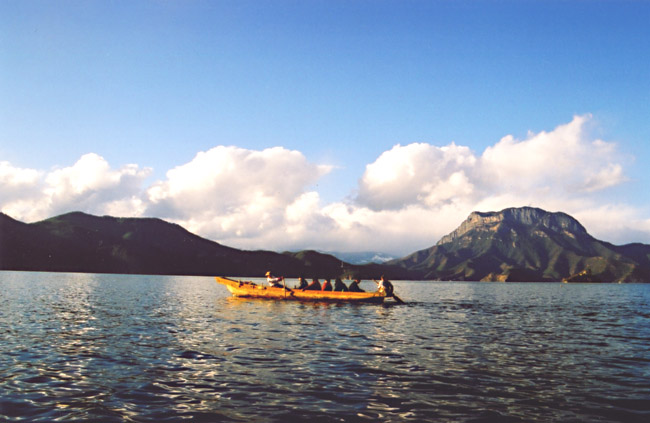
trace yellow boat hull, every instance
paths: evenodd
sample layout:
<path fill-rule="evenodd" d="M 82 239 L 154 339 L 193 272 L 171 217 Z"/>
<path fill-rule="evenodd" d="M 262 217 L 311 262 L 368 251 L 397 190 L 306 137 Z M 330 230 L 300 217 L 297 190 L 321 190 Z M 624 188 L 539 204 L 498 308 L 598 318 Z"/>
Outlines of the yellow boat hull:
<path fill-rule="evenodd" d="M 294 289 L 277 288 L 256 284 L 252 282 L 235 280 L 223 277 L 216 277 L 217 282 L 226 286 L 226 287 L 232 295 L 238 297 L 261 298 L 280 300 L 314 301 L 317 302 L 351 302 L 382 303 L 385 298 L 385 294 L 378 292 L 351 292 L 302 290 Z"/>

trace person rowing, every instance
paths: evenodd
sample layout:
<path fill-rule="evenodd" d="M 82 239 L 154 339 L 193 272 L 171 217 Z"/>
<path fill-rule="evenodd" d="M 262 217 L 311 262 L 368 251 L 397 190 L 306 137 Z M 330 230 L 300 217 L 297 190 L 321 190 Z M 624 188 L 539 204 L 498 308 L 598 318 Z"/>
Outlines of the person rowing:
<path fill-rule="evenodd" d="M 267 271 L 265 275 L 267 277 L 267 281 L 268 283 L 271 287 L 275 287 L 282 288 L 283 286 L 284 277 L 280 276 L 281 277 L 274 277 L 271 273 L 270 271 Z"/>
<path fill-rule="evenodd" d="M 379 281 L 374 280 L 378 285 L 378 290 L 380 293 L 384 293 L 386 297 L 391 297 L 395 299 L 398 304 L 405 304 L 399 297 L 394 294 L 394 288 L 391 282 L 382 275 Z"/>
<path fill-rule="evenodd" d="M 391 282 L 382 275 L 379 281 L 375 280 L 378 286 L 378 291 L 385 294 L 387 297 L 391 297 L 393 294 L 394 288 Z"/>
<path fill-rule="evenodd" d="M 286 282 L 284 276 L 276 277 L 273 276 L 270 271 L 267 271 L 265 275 L 267 277 L 267 281 L 271 287 L 276 288 L 283 288 L 285 293 L 286 297 L 287 293 L 293 297 L 294 293 L 292 289 L 286 287 Z"/>

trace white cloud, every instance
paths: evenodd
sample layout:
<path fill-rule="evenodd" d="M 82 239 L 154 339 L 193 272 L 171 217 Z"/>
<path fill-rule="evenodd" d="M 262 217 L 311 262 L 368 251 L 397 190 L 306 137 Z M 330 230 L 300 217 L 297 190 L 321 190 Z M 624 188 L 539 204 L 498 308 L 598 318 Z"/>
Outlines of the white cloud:
<path fill-rule="evenodd" d="M 113 170 L 104 158 L 96 154 L 91 153 L 81 157 L 73 166 L 52 171 L 46 176 L 44 192 L 49 201 L 49 209 L 51 213 L 63 213 L 67 211 L 80 209 L 93 213 L 103 213 L 109 210 L 125 210 L 129 204 L 136 208 L 127 215 L 135 215 L 139 214 L 140 195 L 143 181 L 150 173 L 150 169 L 141 169 L 136 165 L 127 165 L 118 170 Z"/>
<path fill-rule="evenodd" d="M 530 133 L 526 140 L 517 140 L 510 136 L 505 137 L 492 147 L 488 147 L 481 157 L 479 171 L 487 191 L 509 191 L 522 192 L 550 188 L 571 195 L 595 191 L 620 184 L 625 180 L 616 152 L 616 145 L 598 139 L 590 140 L 587 125 L 591 119 L 590 115 L 576 117 L 567 124 L 559 126 L 551 132 Z"/>
<path fill-rule="evenodd" d="M 647 209 L 641 209 L 630 205 L 617 203 L 603 204 L 593 202 L 585 205 L 571 215 L 577 219 L 583 224 L 590 234 L 599 239 L 608 241 L 615 244 L 624 244 L 634 242 L 639 242 L 650 243 L 650 218 L 648 218 Z"/>
<path fill-rule="evenodd" d="M 159 181 L 148 189 L 148 214 L 176 221 L 191 230 L 224 241 L 236 240 L 238 245 L 251 245 L 267 238 L 270 233 L 287 228 L 287 222 L 285 216 L 286 210 L 304 195 L 308 187 L 329 171 L 330 167 L 310 164 L 301 153 L 278 147 L 255 151 L 234 147 L 220 146 L 199 154 L 190 162 L 170 170 L 165 181 Z M 269 248 L 262 244 L 257 244 L 254 248 Z M 273 245 L 283 244 L 277 241 Z"/>
<path fill-rule="evenodd" d="M 441 202 L 453 201 L 455 191 L 459 190 L 468 195 L 473 191 L 473 187 L 466 174 L 472 171 L 476 163 L 476 158 L 469 148 L 452 144 L 443 147 L 439 147 L 423 143 L 418 143 L 405 146 L 397 145 L 380 156 L 375 162 L 368 165 L 360 183 L 357 202 L 374 210 L 390 209 L 395 210 L 411 205 L 425 203 L 431 207 Z M 453 189 L 448 188 L 451 182 Z"/>
<path fill-rule="evenodd" d="M 619 184 L 627 179 L 624 175 L 622 166 L 620 164 L 611 163 L 604 165 L 606 166 L 592 174 L 587 176 L 582 189 L 589 192 L 598 191 Z"/>
<path fill-rule="evenodd" d="M 40 182 L 42 178 L 42 172 L 32 169 L 19 168 L 13 166 L 8 162 L 4 161 L 0 163 L 0 198 L 2 202 L 0 204 L 2 211 L 12 216 L 23 217 L 31 213 L 35 205 L 34 198 L 39 198 L 40 186 Z"/>
<path fill-rule="evenodd" d="M 98 155 L 90 153 L 83 156 L 72 166 L 53 170 L 48 173 L 34 170 L 14 168 L 7 164 L 3 164 L 2 189 L 2 211 L 16 218 L 26 221 L 34 221 L 71 211 L 78 210 L 98 214 L 110 214 L 118 211 L 123 215 L 138 215 L 142 210 L 140 196 L 144 179 L 150 174 L 150 169 L 141 169 L 134 165 L 127 165 L 117 170 L 111 169 L 105 159 Z M 23 190 L 22 196 L 7 195 L 17 185 Z M 13 185 L 5 181 L 14 181 Z"/>
<path fill-rule="evenodd" d="M 592 117 L 588 116 L 575 116 L 572 121 L 549 132 L 529 133 L 526 139 L 520 141 L 509 134 L 478 156 L 467 147 L 451 144 L 441 147 L 423 143 L 396 146 L 382 154 L 375 162 L 368 164 L 360 182 L 359 191 L 356 201 L 359 205 L 376 211 L 385 210 L 399 210 L 411 205 L 434 209 L 450 203 L 498 203 L 505 208 L 512 205 L 495 201 L 501 198 L 518 203 L 568 196 L 583 195 L 618 185 L 626 180 L 615 144 L 596 139 L 591 140 L 586 128 Z"/>
<path fill-rule="evenodd" d="M 472 210 L 469 205 L 457 202 L 443 204 L 438 207 L 432 208 L 421 205 L 410 205 L 398 210 L 385 209 L 379 211 L 356 205 L 340 203 L 330 204 L 323 209 L 323 213 L 332 218 L 336 223 L 336 229 L 328 233 L 327 244 L 323 249 L 335 251 L 340 251 L 342 246 L 347 247 L 347 251 L 378 251 L 396 254 L 406 254 L 432 245 L 443 235 L 454 229 Z"/>
<path fill-rule="evenodd" d="M 0 164 L 0 183 L 3 188 L 3 194 L 6 195 L 12 190 L 18 195 L 22 190 L 32 188 L 37 182 L 41 175 L 41 173 L 32 169 L 19 168 L 12 166 L 9 162 L 3 161 Z"/>
<path fill-rule="evenodd" d="M 177 223 L 200 235 L 234 247 L 252 249 L 293 250 L 307 248 L 344 251 L 378 250 L 396 254 L 405 254 L 433 245 L 439 238 L 453 230 L 474 210 L 489 211 L 518 206 L 534 206 L 575 215 L 594 235 L 610 241 L 627 242 L 616 234 L 633 237 L 627 240 L 650 241 L 650 220 L 643 211 L 630 205 L 605 203 L 599 193 L 608 192 L 626 181 L 624 160 L 616 144 L 593 138 L 587 130 L 593 118 L 581 115 L 549 132 L 529 133 L 523 141 L 507 135 L 480 154 L 454 143 L 442 147 L 424 143 L 394 146 L 368 165 L 359 181 L 356 197 L 324 205 L 314 186 L 332 167 L 309 162 L 302 153 L 278 147 L 257 151 L 228 146 L 219 146 L 197 154 L 193 160 L 168 171 L 165 178 L 143 188 L 150 171 L 131 164 L 113 170 L 106 160 L 95 154 L 84 155 L 72 166 L 47 172 L 17 168 L 6 162 L 0 162 L 0 208 L 19 220 L 32 221 L 73 210 L 120 216 L 155 216 Z"/>

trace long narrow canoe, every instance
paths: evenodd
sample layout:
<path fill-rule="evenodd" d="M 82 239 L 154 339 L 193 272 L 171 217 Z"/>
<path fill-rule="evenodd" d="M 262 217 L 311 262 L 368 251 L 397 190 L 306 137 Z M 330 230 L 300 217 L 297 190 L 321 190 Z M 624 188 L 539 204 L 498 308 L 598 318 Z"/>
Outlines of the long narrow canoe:
<path fill-rule="evenodd" d="M 217 282 L 226 286 L 233 296 L 240 297 L 263 298 L 281 300 L 318 301 L 350 302 L 383 303 L 385 296 L 383 293 L 375 292 L 351 292 L 302 290 L 294 289 L 277 288 L 254 283 L 249 281 L 243 281 L 235 280 L 223 277 L 216 277 Z"/>

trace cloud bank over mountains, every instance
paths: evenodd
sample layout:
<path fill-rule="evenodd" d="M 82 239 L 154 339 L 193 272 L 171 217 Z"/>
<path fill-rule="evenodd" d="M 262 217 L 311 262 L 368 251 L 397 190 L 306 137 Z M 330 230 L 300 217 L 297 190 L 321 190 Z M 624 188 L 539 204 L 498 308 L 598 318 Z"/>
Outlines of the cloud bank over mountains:
<path fill-rule="evenodd" d="M 356 186 L 351 186 L 347 197 L 336 202 L 324 204 L 316 188 L 319 180 L 336 169 L 329 165 L 310 162 L 301 152 L 278 147 L 257 151 L 230 146 L 218 146 L 198 154 L 189 162 L 169 170 L 164 179 L 146 183 L 153 171 L 133 163 L 115 169 L 102 157 L 94 153 L 83 155 L 73 166 L 43 170 L 19 168 L 8 162 L 0 162 L 0 210 L 16 219 L 31 222 L 78 209 L 92 214 L 131 217 L 153 216 L 177 223 L 202 236 L 238 248 L 275 250 L 313 248 L 336 251 L 383 251 L 395 254 L 405 254 L 432 245 L 460 224 L 472 210 L 489 211 L 527 205 L 570 213 L 580 220 L 593 235 L 612 242 L 650 242 L 650 219 L 633 205 L 608 203 L 604 194 L 627 181 L 624 170 L 630 159 L 621 153 L 616 144 L 598 139 L 590 131 L 593 121 L 591 115 L 582 115 L 548 132 L 530 133 L 523 139 L 506 136 L 480 153 L 454 143 L 444 146 L 419 143 L 395 146 L 367 165 Z"/>

